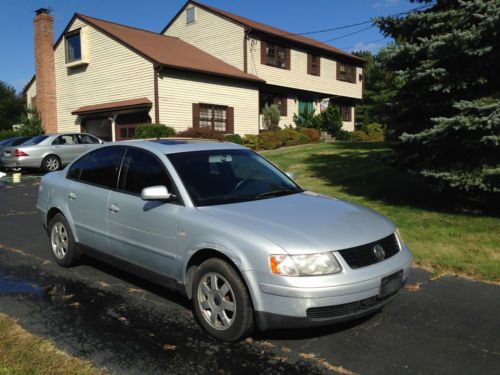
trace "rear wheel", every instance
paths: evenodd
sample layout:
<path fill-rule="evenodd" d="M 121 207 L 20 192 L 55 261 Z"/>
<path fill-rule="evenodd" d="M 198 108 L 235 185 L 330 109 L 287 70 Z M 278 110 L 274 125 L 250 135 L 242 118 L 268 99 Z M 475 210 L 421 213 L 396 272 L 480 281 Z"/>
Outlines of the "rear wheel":
<path fill-rule="evenodd" d="M 65 267 L 69 267 L 78 264 L 80 259 L 80 255 L 76 247 L 76 243 L 70 227 L 65 217 L 61 214 L 56 214 L 50 221 L 48 227 L 51 247 L 53 256 L 58 264 Z"/>
<path fill-rule="evenodd" d="M 253 329 L 253 312 L 248 292 L 245 285 L 236 271 L 228 262 L 218 258 L 211 258 L 200 265 L 194 277 L 193 288 L 193 308 L 197 319 L 201 326 L 210 334 L 216 338 L 225 341 L 235 341 L 244 337 L 251 333 Z"/>
<path fill-rule="evenodd" d="M 41 166 L 43 170 L 47 172 L 51 172 L 59 170 L 61 166 L 61 162 L 58 156 L 54 155 L 48 155 L 43 159 L 42 164 Z"/>

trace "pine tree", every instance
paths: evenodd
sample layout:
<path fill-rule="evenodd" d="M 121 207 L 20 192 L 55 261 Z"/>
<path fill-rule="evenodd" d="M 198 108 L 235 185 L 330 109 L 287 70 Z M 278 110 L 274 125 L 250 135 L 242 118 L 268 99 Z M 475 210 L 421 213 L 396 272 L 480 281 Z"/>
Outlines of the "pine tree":
<path fill-rule="evenodd" d="M 457 0 L 439 0 L 424 11 L 411 13 L 402 18 L 389 17 L 375 19 L 383 34 L 394 38 L 395 43 L 386 48 L 380 60 L 386 69 L 396 72 L 403 85 L 392 100 L 392 114 L 389 126 L 398 139 L 395 148 L 398 164 L 427 177 L 435 186 L 476 194 L 500 193 L 500 1 L 484 0 L 467 1 Z M 429 0 L 415 0 L 421 3 L 429 3 Z"/>

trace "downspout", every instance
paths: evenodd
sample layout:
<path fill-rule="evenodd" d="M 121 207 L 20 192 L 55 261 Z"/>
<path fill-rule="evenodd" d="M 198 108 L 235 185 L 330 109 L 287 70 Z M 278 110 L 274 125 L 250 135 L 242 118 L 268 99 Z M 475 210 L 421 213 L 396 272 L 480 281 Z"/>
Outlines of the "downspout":
<path fill-rule="evenodd" d="M 154 97 L 155 117 L 155 123 L 158 124 L 160 123 L 159 101 L 158 77 L 158 76 L 163 66 L 159 64 L 155 64 L 153 65 L 154 77 Z"/>

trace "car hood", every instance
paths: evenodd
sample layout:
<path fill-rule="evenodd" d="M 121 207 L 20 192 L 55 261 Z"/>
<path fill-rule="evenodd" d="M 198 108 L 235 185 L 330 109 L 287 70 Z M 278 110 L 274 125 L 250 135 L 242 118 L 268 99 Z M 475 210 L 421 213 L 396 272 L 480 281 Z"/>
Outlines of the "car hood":
<path fill-rule="evenodd" d="M 344 249 L 372 242 L 387 236 L 395 231 L 395 227 L 393 223 L 383 216 L 372 210 L 361 206 L 309 192 L 305 192 L 297 194 L 240 203 L 202 207 L 198 209 L 206 214 L 245 228 L 272 241 L 291 254 L 305 254 Z"/>

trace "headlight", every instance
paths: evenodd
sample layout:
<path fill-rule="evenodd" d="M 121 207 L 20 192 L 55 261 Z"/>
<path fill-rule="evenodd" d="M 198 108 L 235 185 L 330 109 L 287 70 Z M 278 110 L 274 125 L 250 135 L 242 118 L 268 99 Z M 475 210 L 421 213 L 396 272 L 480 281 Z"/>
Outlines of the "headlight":
<path fill-rule="evenodd" d="M 270 267 L 272 273 L 277 275 L 296 276 L 306 276 L 332 274 L 340 272 L 342 269 L 336 258 L 331 253 L 325 252 L 326 253 L 321 253 L 306 255 L 271 255 L 269 259 Z"/>

